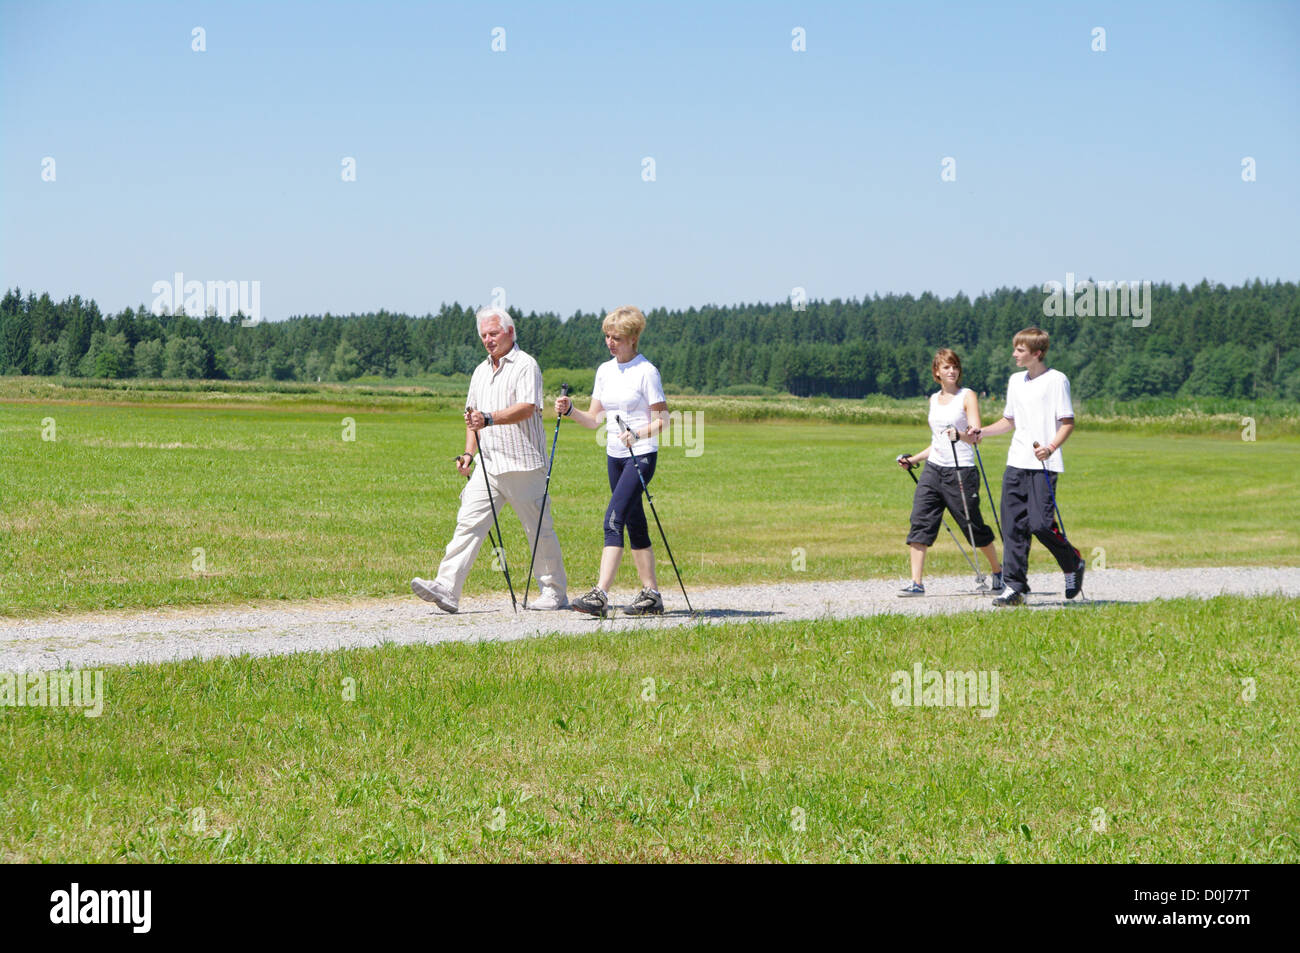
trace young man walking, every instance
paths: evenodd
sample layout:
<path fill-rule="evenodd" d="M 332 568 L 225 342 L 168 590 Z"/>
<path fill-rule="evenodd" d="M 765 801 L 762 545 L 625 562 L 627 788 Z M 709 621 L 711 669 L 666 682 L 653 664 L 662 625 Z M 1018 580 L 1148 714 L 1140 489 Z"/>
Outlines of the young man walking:
<path fill-rule="evenodd" d="M 1086 564 L 1078 550 L 1067 541 L 1056 520 L 1055 485 L 1064 468 L 1061 447 L 1075 429 L 1068 377 L 1044 363 L 1050 341 L 1047 332 L 1032 326 L 1017 333 L 1012 341 L 1015 364 L 1023 370 L 1010 377 L 1003 417 L 987 427 L 968 430 L 977 443 L 983 438 L 1013 431 L 1002 486 L 1001 510 L 1004 539 L 1003 580 L 1008 590 L 992 602 L 996 606 L 1022 605 L 1028 588 L 1027 579 L 1028 555 L 1033 536 L 1046 546 L 1064 573 L 1066 599 L 1074 599 L 1082 590 Z"/>

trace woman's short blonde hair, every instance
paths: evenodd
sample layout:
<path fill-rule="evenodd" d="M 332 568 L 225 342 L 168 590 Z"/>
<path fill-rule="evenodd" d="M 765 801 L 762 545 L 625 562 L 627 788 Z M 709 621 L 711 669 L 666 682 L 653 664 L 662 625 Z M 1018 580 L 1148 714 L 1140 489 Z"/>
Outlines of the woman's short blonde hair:
<path fill-rule="evenodd" d="M 629 338 L 636 344 L 646 325 L 646 320 L 642 312 L 636 306 L 621 306 L 608 313 L 602 323 L 602 331 L 607 333 L 612 331 L 622 337 Z"/>

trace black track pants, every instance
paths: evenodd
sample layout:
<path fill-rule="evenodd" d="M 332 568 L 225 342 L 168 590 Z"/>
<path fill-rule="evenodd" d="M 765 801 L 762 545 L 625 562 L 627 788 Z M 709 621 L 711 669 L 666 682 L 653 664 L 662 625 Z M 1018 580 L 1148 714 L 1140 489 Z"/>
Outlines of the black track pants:
<path fill-rule="evenodd" d="M 1033 537 L 1037 537 L 1055 558 L 1062 572 L 1074 572 L 1081 557 L 1078 550 L 1069 544 L 1056 521 L 1052 501 L 1058 475 L 1051 472 L 1051 494 L 1048 489 L 1048 474 L 1041 469 L 1034 471 L 1007 466 L 1002 481 L 1001 518 L 1004 536 L 1003 577 L 1009 588 L 1022 593 L 1027 590 L 1027 571 L 1029 550 Z"/>

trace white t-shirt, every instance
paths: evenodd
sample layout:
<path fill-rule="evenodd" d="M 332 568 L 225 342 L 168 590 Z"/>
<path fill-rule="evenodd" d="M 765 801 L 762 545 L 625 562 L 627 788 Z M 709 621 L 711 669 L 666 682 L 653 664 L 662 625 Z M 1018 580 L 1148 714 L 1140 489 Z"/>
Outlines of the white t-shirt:
<path fill-rule="evenodd" d="M 1006 405 L 1003 415 L 1015 423 L 1006 465 L 1029 470 L 1040 470 L 1043 464 L 1034 456 L 1034 441 L 1046 447 L 1053 439 L 1058 429 L 1060 420 L 1074 417 L 1070 396 L 1069 380 L 1064 374 L 1054 369 L 1049 369 L 1030 381 L 1027 372 L 1019 372 L 1009 378 Z M 1059 447 L 1045 462 L 1049 470 L 1059 473 L 1064 472 L 1062 453 Z"/>
<path fill-rule="evenodd" d="M 638 456 L 658 451 L 657 437 L 638 440 L 630 451 L 619 438 L 621 429 L 615 419 L 617 413 L 632 430 L 644 431 L 651 421 L 650 406 L 666 402 L 658 370 L 642 354 L 637 354 L 631 361 L 621 364 L 614 358 L 598 367 L 592 394 L 593 400 L 598 400 L 607 413 L 606 429 L 607 455 L 617 458 L 627 458 L 633 450 Z"/>
<path fill-rule="evenodd" d="M 941 405 L 938 400 L 942 391 L 934 393 L 930 399 L 929 423 L 932 431 L 931 451 L 927 461 L 938 466 L 951 467 L 958 465 L 965 467 L 975 465 L 973 447 L 959 439 L 957 443 L 957 463 L 953 462 L 952 445 L 945 433 L 949 427 L 955 428 L 960 435 L 969 427 L 964 405 L 967 388 L 960 388 L 947 404 Z"/>

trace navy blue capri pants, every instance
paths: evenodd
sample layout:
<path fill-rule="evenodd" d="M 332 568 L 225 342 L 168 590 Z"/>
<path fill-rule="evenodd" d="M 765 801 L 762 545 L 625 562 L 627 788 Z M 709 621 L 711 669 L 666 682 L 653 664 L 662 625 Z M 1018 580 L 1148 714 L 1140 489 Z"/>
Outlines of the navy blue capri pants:
<path fill-rule="evenodd" d="M 643 489 L 634 465 L 634 459 L 639 465 L 640 472 L 647 486 L 653 477 L 656 467 L 657 451 L 635 457 L 618 458 L 607 455 L 608 475 L 612 496 L 605 515 L 604 524 L 605 546 L 623 548 L 625 527 L 632 550 L 642 550 L 652 547 L 642 499 Z"/>

